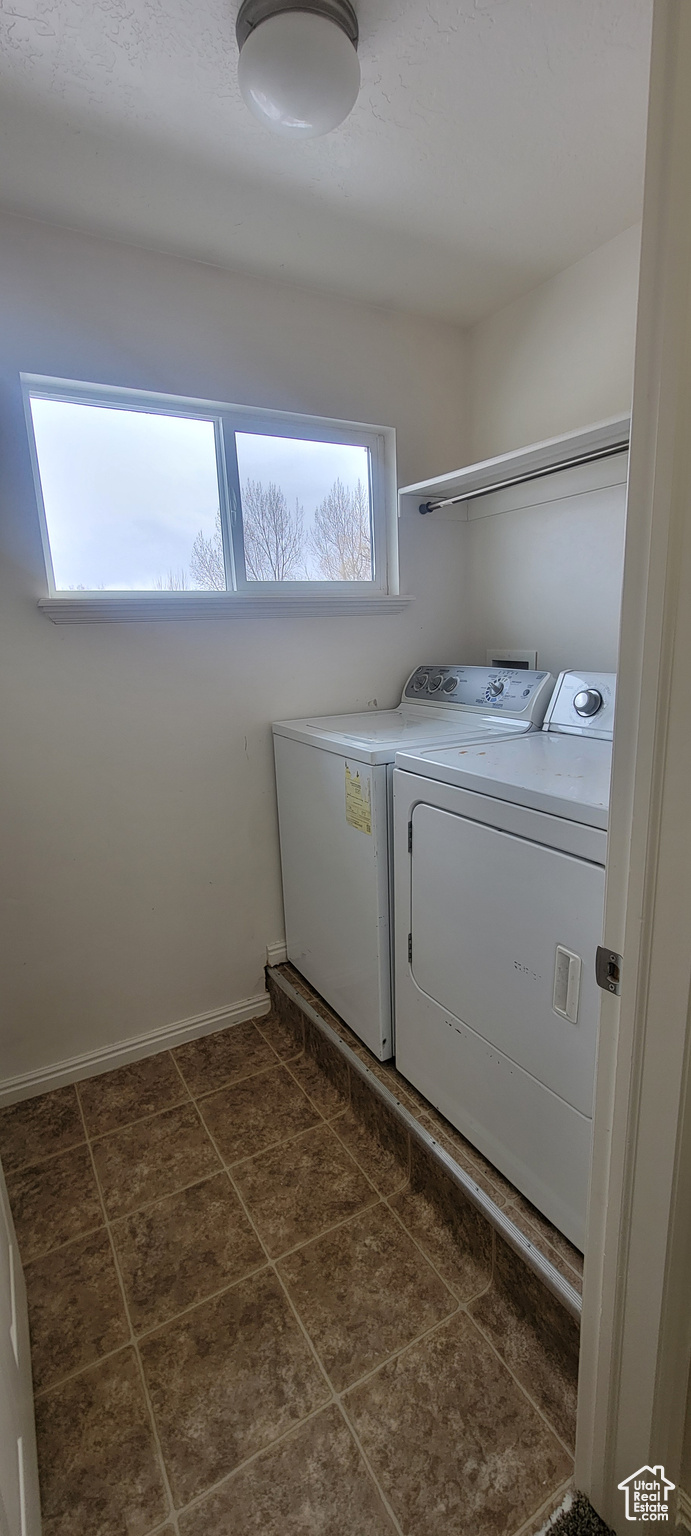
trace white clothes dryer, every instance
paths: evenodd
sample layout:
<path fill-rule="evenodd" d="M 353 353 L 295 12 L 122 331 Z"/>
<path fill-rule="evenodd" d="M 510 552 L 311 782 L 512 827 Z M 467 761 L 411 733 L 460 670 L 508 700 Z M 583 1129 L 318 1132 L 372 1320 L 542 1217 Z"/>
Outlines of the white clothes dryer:
<path fill-rule="evenodd" d="M 398 752 L 394 776 L 396 1058 L 397 1068 L 577 1246 L 584 1245 L 599 1007 L 594 961 L 602 932 L 615 684 L 614 675 L 567 672 L 560 675 L 542 730 L 526 738 Z"/>
<path fill-rule="evenodd" d="M 448 665 L 421 665 L 408 677 L 397 709 L 278 722 L 273 725 L 287 956 L 380 1060 L 393 1055 L 391 885 L 392 881 L 391 790 L 394 757 L 398 749 L 458 741 L 487 741 L 528 732 L 541 725 L 555 679 L 547 672 Z"/>

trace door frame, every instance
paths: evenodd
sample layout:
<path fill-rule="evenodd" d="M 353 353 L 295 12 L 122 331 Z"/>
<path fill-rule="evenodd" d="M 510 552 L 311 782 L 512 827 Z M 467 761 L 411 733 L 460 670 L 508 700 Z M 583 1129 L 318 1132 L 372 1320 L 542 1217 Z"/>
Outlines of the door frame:
<path fill-rule="evenodd" d="M 606 944 L 624 956 L 620 998 L 603 994 L 596 1094 L 593 1164 L 585 1273 L 575 1481 L 619 1536 L 629 1529 L 617 1484 L 644 1464 L 664 1465 L 668 1477 L 679 1483 L 691 1344 L 691 1309 L 688 1298 L 691 1251 L 691 1103 L 689 1091 L 691 956 L 691 443 L 691 0 L 655 0 L 621 636 L 605 919 Z"/>

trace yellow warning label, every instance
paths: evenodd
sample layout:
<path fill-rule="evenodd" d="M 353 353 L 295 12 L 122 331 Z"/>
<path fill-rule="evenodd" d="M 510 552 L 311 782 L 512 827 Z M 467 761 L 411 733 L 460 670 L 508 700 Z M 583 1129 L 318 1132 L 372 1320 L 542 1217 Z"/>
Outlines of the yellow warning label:
<path fill-rule="evenodd" d="M 346 820 L 351 826 L 370 835 L 372 830 L 371 817 L 371 785 L 369 779 L 362 780 L 358 770 L 352 775 L 347 762 L 345 768 L 345 798 Z"/>

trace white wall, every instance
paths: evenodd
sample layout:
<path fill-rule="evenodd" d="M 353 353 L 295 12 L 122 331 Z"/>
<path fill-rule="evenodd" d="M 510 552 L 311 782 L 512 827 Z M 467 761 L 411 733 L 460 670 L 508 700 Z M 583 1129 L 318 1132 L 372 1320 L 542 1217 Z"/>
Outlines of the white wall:
<path fill-rule="evenodd" d="M 604 670 L 616 670 L 624 533 L 624 487 L 602 489 L 613 475 L 591 471 L 574 481 L 562 475 L 524 492 L 472 504 L 463 544 L 464 573 L 467 581 L 466 638 L 468 659 L 481 662 L 492 644 L 538 649 L 538 662 L 552 670 L 578 665 Z M 631 229 L 473 328 L 469 333 L 471 376 L 472 460 L 488 457 L 629 411 L 632 386 L 640 229 Z M 576 492 L 585 485 L 602 487 L 582 496 Z M 557 497 L 551 507 L 545 503 L 549 493 Z"/>
<path fill-rule="evenodd" d="M 472 461 L 488 457 L 629 411 L 631 402 L 640 238 L 639 225 L 625 232 L 469 330 L 472 389 Z"/>
<path fill-rule="evenodd" d="M 19 370 L 343 417 L 397 427 L 400 481 L 411 481 L 468 459 L 466 344 L 458 330 L 26 221 L 8 217 L 0 223 L 2 605 L 0 635 L 3 663 L 1 820 L 5 830 L 0 1076 L 7 1078 L 251 996 L 262 988 L 265 942 L 281 938 L 282 920 L 269 721 L 273 718 L 394 703 L 407 671 L 423 656 L 462 655 L 460 526 L 412 518 L 401 527 L 401 586 L 416 598 L 405 614 L 367 618 L 54 626 L 35 608 L 45 583 L 18 382 Z"/>
<path fill-rule="evenodd" d="M 463 565 L 468 582 L 464 614 L 467 659 L 484 665 L 488 647 L 538 649 L 538 665 L 557 674 L 563 668 L 576 666 L 616 672 L 625 526 L 626 454 L 600 464 L 562 473 L 470 504 L 470 519 L 463 533 Z"/>

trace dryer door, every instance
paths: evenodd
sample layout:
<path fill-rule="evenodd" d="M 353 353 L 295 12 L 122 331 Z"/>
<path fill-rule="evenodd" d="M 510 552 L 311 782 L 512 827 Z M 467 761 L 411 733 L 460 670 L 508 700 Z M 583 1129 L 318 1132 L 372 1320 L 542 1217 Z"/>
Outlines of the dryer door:
<path fill-rule="evenodd" d="M 584 1115 L 591 1115 L 600 999 L 594 976 L 595 950 L 601 941 L 604 895 L 603 867 L 425 804 L 416 805 L 412 819 L 412 972 L 417 986 L 445 1010 Z"/>

